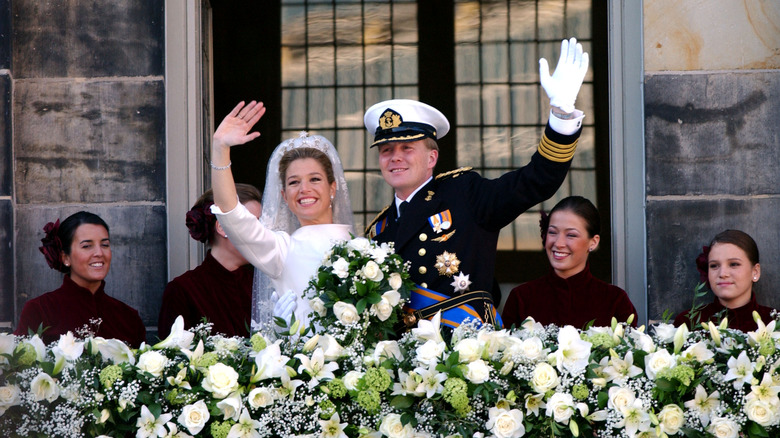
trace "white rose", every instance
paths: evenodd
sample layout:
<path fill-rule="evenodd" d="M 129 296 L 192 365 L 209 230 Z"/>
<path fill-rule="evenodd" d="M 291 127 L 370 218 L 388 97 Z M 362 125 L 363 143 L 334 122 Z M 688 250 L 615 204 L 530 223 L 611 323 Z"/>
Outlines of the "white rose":
<path fill-rule="evenodd" d="M 186 427 L 190 434 L 195 435 L 199 433 L 204 428 L 210 417 L 210 415 L 207 407 L 203 400 L 200 400 L 195 403 L 187 405 L 183 407 L 182 411 L 177 420 L 182 426 Z"/>
<path fill-rule="evenodd" d="M 421 363 L 427 364 L 433 361 L 437 361 L 441 356 L 445 350 L 445 343 L 432 340 L 427 340 L 424 344 L 417 347 L 416 351 L 417 361 Z"/>
<path fill-rule="evenodd" d="M 523 357 L 529 360 L 534 361 L 541 359 L 544 352 L 543 344 L 540 338 L 535 336 L 530 338 L 523 340 L 520 350 Z"/>
<path fill-rule="evenodd" d="M 274 401 L 275 401 L 273 392 L 267 388 L 263 387 L 259 387 L 252 390 L 248 395 L 248 402 L 251 407 L 255 409 L 267 407 L 273 405 Z"/>
<path fill-rule="evenodd" d="M 744 407 L 744 411 L 747 415 L 748 419 L 757 423 L 762 426 L 767 427 L 777 424 L 778 419 L 778 407 L 754 397 L 747 397 L 747 402 Z"/>
<path fill-rule="evenodd" d="M 484 383 L 490 376 L 491 367 L 483 360 L 479 359 L 474 361 L 467 364 L 467 369 L 465 375 L 466 378 L 473 383 L 477 384 Z"/>
<path fill-rule="evenodd" d="M 654 380 L 659 372 L 665 369 L 674 367 L 676 364 L 676 358 L 669 353 L 666 349 L 661 349 L 645 356 L 645 371 L 648 377 Z"/>
<path fill-rule="evenodd" d="M 151 349 L 150 351 L 144 352 L 138 359 L 137 367 L 143 371 L 145 371 L 156 377 L 161 377 L 163 373 L 164 369 L 168 362 L 168 360 L 165 356 L 158 352 Z"/>
<path fill-rule="evenodd" d="M 340 278 L 347 278 L 349 275 L 349 262 L 340 256 L 333 264 L 332 268 L 334 273 Z"/>
<path fill-rule="evenodd" d="M 508 410 L 494 407 L 489 409 L 489 419 L 484 426 L 491 431 L 496 438 L 517 438 L 525 435 L 525 429 L 523 425 L 523 415 L 521 411 L 517 409 Z"/>
<path fill-rule="evenodd" d="M 338 320 L 344 324 L 348 325 L 353 324 L 358 322 L 360 318 L 354 305 L 340 301 L 334 304 L 333 309 L 334 313 Z"/>
<path fill-rule="evenodd" d="M 401 421 L 401 416 L 398 414 L 388 414 L 382 421 L 379 430 L 383 435 L 389 438 L 411 438 L 414 432 L 410 424 L 404 425 Z"/>
<path fill-rule="evenodd" d="M 403 280 L 400 274 L 394 272 L 390 274 L 388 278 L 388 282 L 391 288 L 395 290 L 397 290 L 402 286 L 403 282 Z"/>
<path fill-rule="evenodd" d="M 624 408 L 631 406 L 635 399 L 635 395 L 632 390 L 624 387 L 610 387 L 608 394 L 608 407 L 617 411 L 621 411 Z"/>
<path fill-rule="evenodd" d="M 468 338 L 460 341 L 455 345 L 454 350 L 459 353 L 459 362 L 471 362 L 476 360 L 480 358 L 482 353 L 482 347 L 480 343 L 477 339 L 472 338 Z"/>
<path fill-rule="evenodd" d="M 371 243 L 369 239 L 361 237 L 358 237 L 351 240 L 347 243 L 347 249 L 354 250 L 359 252 L 364 255 L 371 247 Z"/>
<path fill-rule="evenodd" d="M 20 398 L 21 393 L 17 385 L 6 385 L 0 387 L 0 408 L 5 408 L 19 404 Z"/>
<path fill-rule="evenodd" d="M 654 327 L 654 333 L 661 343 L 669 343 L 673 342 L 675 334 L 677 329 L 673 324 L 664 323 L 660 323 Z"/>
<path fill-rule="evenodd" d="M 372 260 L 366 263 L 362 270 L 363 276 L 370 280 L 377 282 L 381 281 L 385 277 L 383 272 L 377 263 Z"/>
<path fill-rule="evenodd" d="M 661 431 L 669 435 L 674 435 L 678 433 L 685 422 L 684 412 L 678 405 L 672 404 L 664 406 L 658 416 L 660 423 Z"/>
<path fill-rule="evenodd" d="M 380 301 L 371 307 L 372 313 L 374 313 L 380 321 L 385 321 L 393 314 L 394 307 L 386 298 L 382 297 Z"/>
<path fill-rule="evenodd" d="M 571 394 L 557 392 L 550 397 L 551 398 L 547 401 L 546 414 L 548 417 L 552 417 L 555 421 L 566 425 L 574 412 L 574 405 L 573 398 Z"/>
<path fill-rule="evenodd" d="M 214 345 L 215 352 L 227 352 L 229 353 L 235 351 L 239 348 L 239 342 L 237 337 L 232 337 L 228 338 L 220 335 L 216 335 L 212 337 Z"/>
<path fill-rule="evenodd" d="M 326 316 L 327 310 L 324 303 L 318 296 L 309 300 L 309 304 L 313 311 L 317 313 L 321 317 Z"/>
<path fill-rule="evenodd" d="M 532 388 L 538 393 L 543 394 L 557 387 L 560 382 L 559 377 L 554 367 L 545 362 L 537 364 L 532 374 L 531 383 Z"/>
<path fill-rule="evenodd" d="M 388 253 L 384 248 L 380 247 L 373 247 L 375 248 L 370 249 L 369 253 L 370 253 L 372 258 L 378 263 L 380 264 L 384 263 Z"/>
<path fill-rule="evenodd" d="M 342 380 L 345 386 L 348 390 L 353 391 L 357 390 L 358 381 L 363 377 L 363 373 L 354 370 L 348 372 L 343 378 Z"/>
<path fill-rule="evenodd" d="M 733 421 L 727 418 L 717 417 L 712 419 L 711 423 L 707 429 L 707 431 L 713 434 L 717 438 L 736 438 L 739 436 L 740 426 Z"/>
<path fill-rule="evenodd" d="M 238 373 L 231 367 L 221 363 L 217 363 L 209 366 L 202 384 L 204 389 L 212 393 L 215 398 L 222 399 L 226 397 L 232 392 L 238 388 Z"/>
<path fill-rule="evenodd" d="M 52 377 L 45 373 L 41 372 L 30 382 L 30 389 L 33 395 L 34 401 L 46 400 L 51 403 L 59 397 L 60 389 Z"/>

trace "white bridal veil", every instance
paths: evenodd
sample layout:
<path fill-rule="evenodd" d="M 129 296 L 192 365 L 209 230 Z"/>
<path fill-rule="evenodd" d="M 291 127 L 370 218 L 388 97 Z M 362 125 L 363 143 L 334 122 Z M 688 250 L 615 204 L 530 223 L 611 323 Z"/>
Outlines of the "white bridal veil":
<path fill-rule="evenodd" d="M 319 135 L 309 135 L 306 131 L 302 131 L 298 137 L 289 139 L 280 143 L 273 152 L 268 164 L 267 174 L 262 203 L 261 224 L 268 229 L 285 232 L 291 234 L 301 226 L 298 219 L 291 211 L 282 197 L 282 183 L 279 172 L 279 164 L 282 157 L 289 150 L 300 148 L 314 148 L 324 152 L 331 161 L 336 185 L 336 192 L 331 204 L 333 211 L 333 224 L 347 224 L 354 232 L 354 226 L 350 200 L 342 163 L 336 150 L 330 141 Z M 271 297 L 274 289 L 271 279 L 259 269 L 255 269 L 252 300 L 252 329 L 256 330 L 272 321 L 273 313 L 273 307 L 276 301 Z"/>

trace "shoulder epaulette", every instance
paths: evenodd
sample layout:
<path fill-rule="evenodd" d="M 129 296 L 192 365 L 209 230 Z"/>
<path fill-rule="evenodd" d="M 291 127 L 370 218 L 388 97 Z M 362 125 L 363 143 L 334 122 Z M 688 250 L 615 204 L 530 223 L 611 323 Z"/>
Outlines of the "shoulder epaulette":
<path fill-rule="evenodd" d="M 457 169 L 456 169 L 436 175 L 435 179 L 437 180 L 452 177 L 456 177 L 461 174 L 472 170 L 474 168 L 472 167 L 462 167 Z"/>
<path fill-rule="evenodd" d="M 364 235 L 369 235 L 369 233 L 372 228 L 387 211 L 393 204 L 394 203 L 391 203 L 381 210 L 374 218 L 366 227 L 364 233 Z"/>

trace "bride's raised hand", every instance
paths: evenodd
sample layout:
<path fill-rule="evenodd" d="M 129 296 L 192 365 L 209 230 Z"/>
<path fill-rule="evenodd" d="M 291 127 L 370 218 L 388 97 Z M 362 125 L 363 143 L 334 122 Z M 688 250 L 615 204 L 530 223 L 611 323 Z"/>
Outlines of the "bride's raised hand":
<path fill-rule="evenodd" d="M 215 131 L 213 138 L 213 147 L 229 147 L 244 144 L 262 135 L 258 132 L 249 132 L 264 114 L 266 109 L 262 102 L 251 101 L 247 105 L 242 101 L 224 118 Z"/>

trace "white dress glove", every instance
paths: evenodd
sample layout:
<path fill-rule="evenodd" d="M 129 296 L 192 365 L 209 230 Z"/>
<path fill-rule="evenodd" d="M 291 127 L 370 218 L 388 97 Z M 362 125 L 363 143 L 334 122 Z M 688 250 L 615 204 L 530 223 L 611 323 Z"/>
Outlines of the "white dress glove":
<path fill-rule="evenodd" d="M 582 45 L 578 43 L 575 38 L 562 41 L 560 57 L 552 77 L 549 73 L 548 61 L 544 58 L 539 59 L 541 84 L 550 99 L 551 106 L 557 107 L 567 113 L 572 113 L 575 109 L 574 103 L 588 69 L 589 59 L 588 54 L 583 52 Z"/>
<path fill-rule="evenodd" d="M 274 305 L 273 314 L 276 317 L 282 318 L 287 322 L 287 326 L 290 327 L 292 316 L 297 307 L 297 297 L 292 291 L 288 291 L 285 295 L 278 299 Z M 273 292 L 274 298 L 278 297 L 277 293 Z"/>

